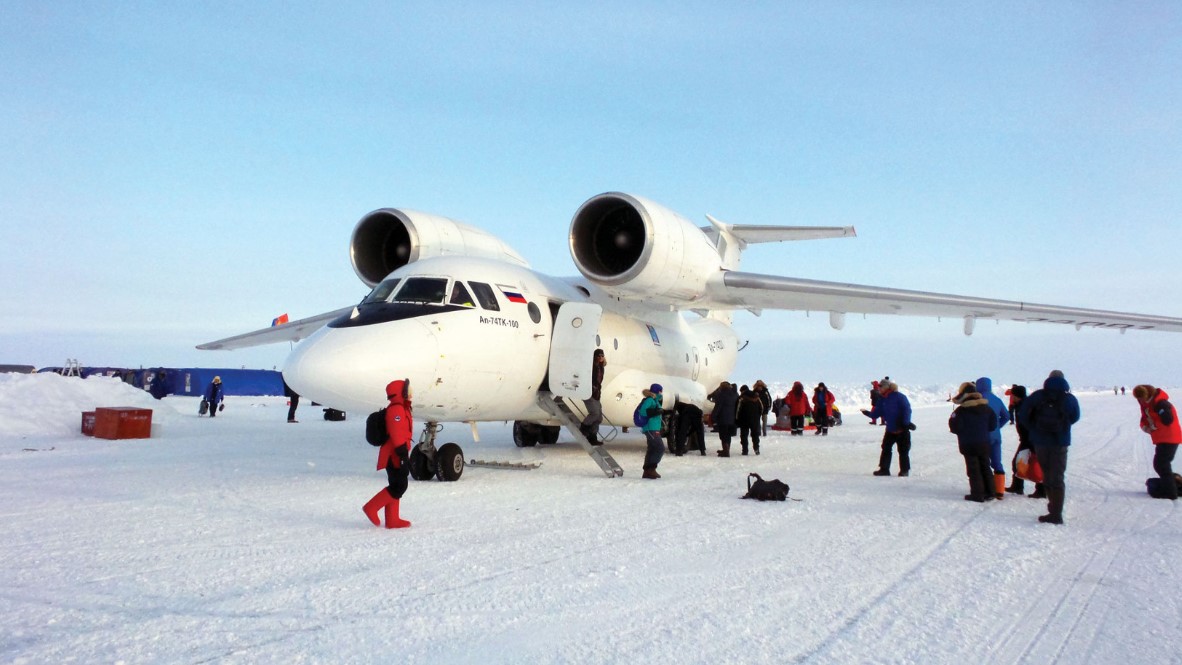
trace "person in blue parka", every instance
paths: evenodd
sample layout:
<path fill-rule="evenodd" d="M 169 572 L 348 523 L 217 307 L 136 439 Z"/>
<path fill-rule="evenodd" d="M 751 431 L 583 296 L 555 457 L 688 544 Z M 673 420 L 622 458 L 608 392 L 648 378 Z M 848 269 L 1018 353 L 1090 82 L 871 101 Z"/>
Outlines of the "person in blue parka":
<path fill-rule="evenodd" d="M 988 377 L 982 377 L 977 379 L 975 383 L 976 389 L 988 403 L 991 410 L 996 413 L 998 418 L 996 428 L 990 432 L 990 462 L 995 476 L 1001 475 L 1000 481 L 995 481 L 994 496 L 998 499 L 1004 498 L 1005 472 L 1002 455 L 1002 439 L 1001 430 L 1011 420 L 1008 408 L 1002 400 L 992 392 L 992 380 Z"/>
<path fill-rule="evenodd" d="M 893 447 L 898 446 L 899 462 L 899 477 L 908 477 L 911 468 L 909 454 L 911 446 L 910 432 L 916 428 L 911 421 L 911 409 L 909 401 L 898 389 L 898 385 L 888 380 L 880 384 L 881 398 L 872 410 L 862 410 L 863 414 L 872 420 L 881 419 L 886 430 L 882 440 L 879 467 L 872 475 L 879 476 L 889 476 Z"/>
<path fill-rule="evenodd" d="M 208 406 L 208 414 L 211 418 L 216 416 L 219 406 L 222 402 L 224 397 L 223 388 L 220 376 L 215 376 L 207 388 L 204 394 L 204 399 Z"/>

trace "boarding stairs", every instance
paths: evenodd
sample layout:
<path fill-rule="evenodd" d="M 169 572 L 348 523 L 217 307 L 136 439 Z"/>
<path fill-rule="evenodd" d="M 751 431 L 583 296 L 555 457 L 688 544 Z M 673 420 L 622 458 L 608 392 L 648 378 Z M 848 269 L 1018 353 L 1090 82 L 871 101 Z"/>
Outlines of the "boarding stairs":
<path fill-rule="evenodd" d="M 605 448 L 601 445 L 592 445 L 591 441 L 584 435 L 581 429 L 581 420 L 562 397 L 556 396 L 550 393 L 540 392 L 537 397 L 539 406 L 556 418 L 571 432 L 575 439 L 608 477 L 618 477 L 623 476 L 624 471 Z"/>

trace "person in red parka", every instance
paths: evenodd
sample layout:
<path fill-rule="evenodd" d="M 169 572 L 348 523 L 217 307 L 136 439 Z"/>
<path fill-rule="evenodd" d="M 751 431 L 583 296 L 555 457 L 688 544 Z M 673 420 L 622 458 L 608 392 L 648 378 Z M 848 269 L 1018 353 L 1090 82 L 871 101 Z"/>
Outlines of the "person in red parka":
<path fill-rule="evenodd" d="M 1160 480 L 1159 493 L 1152 493 L 1155 498 L 1177 499 L 1179 489 L 1171 466 L 1178 446 L 1182 441 L 1182 426 L 1179 422 L 1176 408 L 1168 401 L 1169 397 L 1165 390 L 1144 384 L 1136 386 L 1133 390 L 1133 395 L 1138 401 L 1141 411 L 1140 425 L 1142 430 L 1150 434 L 1152 442 L 1156 445 L 1152 468 L 1158 473 Z"/>
<path fill-rule="evenodd" d="M 791 435 L 798 436 L 803 435 L 805 415 L 810 411 L 810 404 L 809 397 L 805 391 L 801 382 L 795 381 L 792 389 L 786 396 L 785 400 L 789 407 Z"/>
<path fill-rule="evenodd" d="M 823 382 L 818 384 L 814 391 L 812 400 L 814 425 L 818 428 L 813 434 L 827 436 L 830 420 L 832 417 L 832 409 L 836 399 Z"/>
<path fill-rule="evenodd" d="M 391 381 L 385 389 L 389 402 L 385 410 L 385 420 L 388 438 L 378 451 L 377 470 L 385 469 L 388 477 L 388 487 L 382 489 L 367 502 L 363 508 L 365 514 L 375 526 L 380 526 L 379 510 L 385 508 L 386 528 L 403 528 L 411 526 L 411 522 L 401 519 L 399 515 L 400 500 L 408 487 L 409 467 L 409 458 L 413 428 L 411 394 L 409 379 Z"/>

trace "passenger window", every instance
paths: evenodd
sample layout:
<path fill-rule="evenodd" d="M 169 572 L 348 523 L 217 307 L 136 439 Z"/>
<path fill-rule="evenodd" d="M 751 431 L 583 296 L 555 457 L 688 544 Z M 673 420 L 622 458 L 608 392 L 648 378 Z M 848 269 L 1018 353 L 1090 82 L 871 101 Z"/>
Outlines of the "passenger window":
<path fill-rule="evenodd" d="M 446 294 L 447 278 L 412 277 L 407 279 L 403 285 L 398 291 L 394 300 L 396 302 L 442 304 Z"/>
<path fill-rule="evenodd" d="M 466 307 L 475 307 L 473 300 L 468 291 L 461 282 L 457 280 L 454 283 L 448 304 L 459 305 Z"/>
<path fill-rule="evenodd" d="M 401 278 L 394 278 L 382 282 L 363 300 L 361 304 L 365 304 L 381 302 L 386 302 L 399 284 Z"/>
<path fill-rule="evenodd" d="M 499 311 L 499 305 L 495 293 L 490 285 L 484 283 L 474 282 L 469 282 L 470 285 L 481 307 L 486 310 Z"/>

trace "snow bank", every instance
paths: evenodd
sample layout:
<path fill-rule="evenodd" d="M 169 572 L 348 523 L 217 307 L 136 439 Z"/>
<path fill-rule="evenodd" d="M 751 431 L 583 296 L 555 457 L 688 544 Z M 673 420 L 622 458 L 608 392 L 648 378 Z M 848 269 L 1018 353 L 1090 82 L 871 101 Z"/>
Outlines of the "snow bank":
<path fill-rule="evenodd" d="M 81 413 L 100 407 L 131 407 L 153 409 L 153 424 L 167 423 L 176 417 L 176 411 L 142 390 L 111 377 L 94 376 L 89 378 L 65 377 L 51 373 L 32 374 L 0 374 L 0 436 L 20 437 L 37 436 L 81 436 Z"/>

